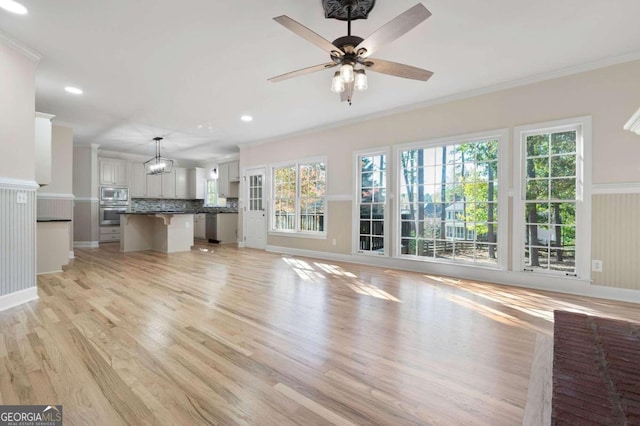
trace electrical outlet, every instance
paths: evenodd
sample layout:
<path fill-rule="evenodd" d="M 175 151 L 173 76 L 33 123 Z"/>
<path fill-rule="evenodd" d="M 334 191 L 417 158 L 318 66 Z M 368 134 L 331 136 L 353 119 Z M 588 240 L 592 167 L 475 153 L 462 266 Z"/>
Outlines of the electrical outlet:
<path fill-rule="evenodd" d="M 603 272 L 603 261 L 601 260 L 592 260 L 592 271 L 595 272 Z"/>
<path fill-rule="evenodd" d="M 332 239 L 332 245 L 335 246 L 337 245 L 337 241 L 336 239 Z"/>
<path fill-rule="evenodd" d="M 23 191 L 19 191 L 15 194 L 17 194 L 16 199 L 16 203 L 19 204 L 26 204 L 27 202 L 27 193 Z"/>

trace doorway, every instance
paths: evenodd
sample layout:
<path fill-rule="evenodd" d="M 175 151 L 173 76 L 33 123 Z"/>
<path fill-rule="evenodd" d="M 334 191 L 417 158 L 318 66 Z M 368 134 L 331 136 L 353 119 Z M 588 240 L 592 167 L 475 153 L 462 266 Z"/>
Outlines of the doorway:
<path fill-rule="evenodd" d="M 244 213 L 245 233 L 245 246 L 250 248 L 265 249 L 266 245 L 267 226 L 266 215 L 265 182 L 265 167 L 257 168 L 247 169 L 245 175 L 247 179 L 245 189 L 246 209 Z"/>

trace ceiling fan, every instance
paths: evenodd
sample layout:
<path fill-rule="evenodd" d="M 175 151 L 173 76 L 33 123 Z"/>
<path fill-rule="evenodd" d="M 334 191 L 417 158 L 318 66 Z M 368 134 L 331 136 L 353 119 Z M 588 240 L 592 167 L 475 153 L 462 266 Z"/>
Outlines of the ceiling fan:
<path fill-rule="evenodd" d="M 431 14 L 420 2 L 384 25 L 365 39 L 351 34 L 351 28 L 352 14 L 359 0 L 339 0 L 341 8 L 346 9 L 348 34 L 331 42 L 286 15 L 278 16 L 273 19 L 291 31 L 330 54 L 331 62 L 321 64 L 280 75 L 269 79 L 272 83 L 339 66 L 341 71 L 336 72 L 332 80 L 331 90 L 341 95 L 341 101 L 347 101 L 350 106 L 354 90 L 367 90 L 367 80 L 365 69 L 404 78 L 426 81 L 432 76 L 433 72 L 403 64 L 369 57 L 384 44 L 391 42 L 403 35 L 428 18 Z"/>

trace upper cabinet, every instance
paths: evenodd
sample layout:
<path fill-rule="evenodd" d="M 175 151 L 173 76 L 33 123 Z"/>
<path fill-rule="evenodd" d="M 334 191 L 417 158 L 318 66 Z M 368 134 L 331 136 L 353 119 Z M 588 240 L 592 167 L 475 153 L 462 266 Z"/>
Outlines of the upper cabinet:
<path fill-rule="evenodd" d="M 144 164 L 140 163 L 131 163 L 131 172 L 130 187 L 129 186 L 130 193 L 131 198 L 143 198 L 147 196 L 147 178 Z"/>
<path fill-rule="evenodd" d="M 223 163 L 218 165 L 218 177 L 217 181 L 218 189 L 218 195 L 221 197 L 229 197 L 229 189 L 228 163 Z"/>
<path fill-rule="evenodd" d="M 100 158 L 99 161 L 99 169 L 100 185 L 110 185 L 125 186 L 129 185 L 129 180 L 128 176 L 129 172 L 129 164 L 125 161 L 116 159 Z"/>
<path fill-rule="evenodd" d="M 178 167 L 174 167 L 175 175 L 175 197 L 179 199 L 186 199 L 188 194 L 188 189 L 187 170 L 186 168 Z"/>
<path fill-rule="evenodd" d="M 187 199 L 205 199 L 206 177 L 206 170 L 203 168 L 188 169 L 188 188 Z"/>
<path fill-rule="evenodd" d="M 228 172 L 229 182 L 239 182 L 240 178 L 239 161 L 234 161 L 229 163 L 228 164 Z"/>
<path fill-rule="evenodd" d="M 52 156 L 52 123 L 53 115 L 36 112 L 35 119 L 35 140 L 36 162 L 35 175 L 36 173 L 36 182 L 41 186 L 51 184 Z"/>

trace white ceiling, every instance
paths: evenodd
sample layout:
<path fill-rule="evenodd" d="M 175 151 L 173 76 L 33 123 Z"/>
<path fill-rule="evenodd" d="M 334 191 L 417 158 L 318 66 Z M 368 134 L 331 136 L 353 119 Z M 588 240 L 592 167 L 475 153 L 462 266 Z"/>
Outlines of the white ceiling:
<path fill-rule="evenodd" d="M 328 61 L 328 55 L 273 21 L 273 17 L 286 14 L 331 41 L 346 34 L 346 23 L 324 18 L 321 0 L 253 0 L 233 1 L 189 0 L 180 2 L 164 0 L 20 0 L 30 10 L 27 16 L 12 15 L 0 9 L 0 31 L 42 55 L 36 82 L 37 111 L 55 114 L 57 122 L 74 127 L 75 144 L 99 143 L 106 150 L 153 155 L 153 136 L 165 136 L 163 155 L 181 159 L 206 160 L 238 151 L 237 145 L 343 122 L 448 96 L 602 60 L 640 52 L 639 0 L 456 0 L 423 0 L 433 16 L 399 39 L 376 52 L 375 57 L 408 64 L 436 72 L 427 83 L 369 72 L 369 90 L 356 93 L 351 108 L 329 90 L 333 69 L 277 83 L 267 82 L 269 77 Z M 353 33 L 364 38 L 382 25 L 415 4 L 418 0 L 378 0 L 368 19 L 353 22 Z M 84 95 L 75 97 L 62 90 L 67 85 L 82 87 Z M 241 123 L 240 116 L 247 113 L 256 117 L 252 123 Z"/>

